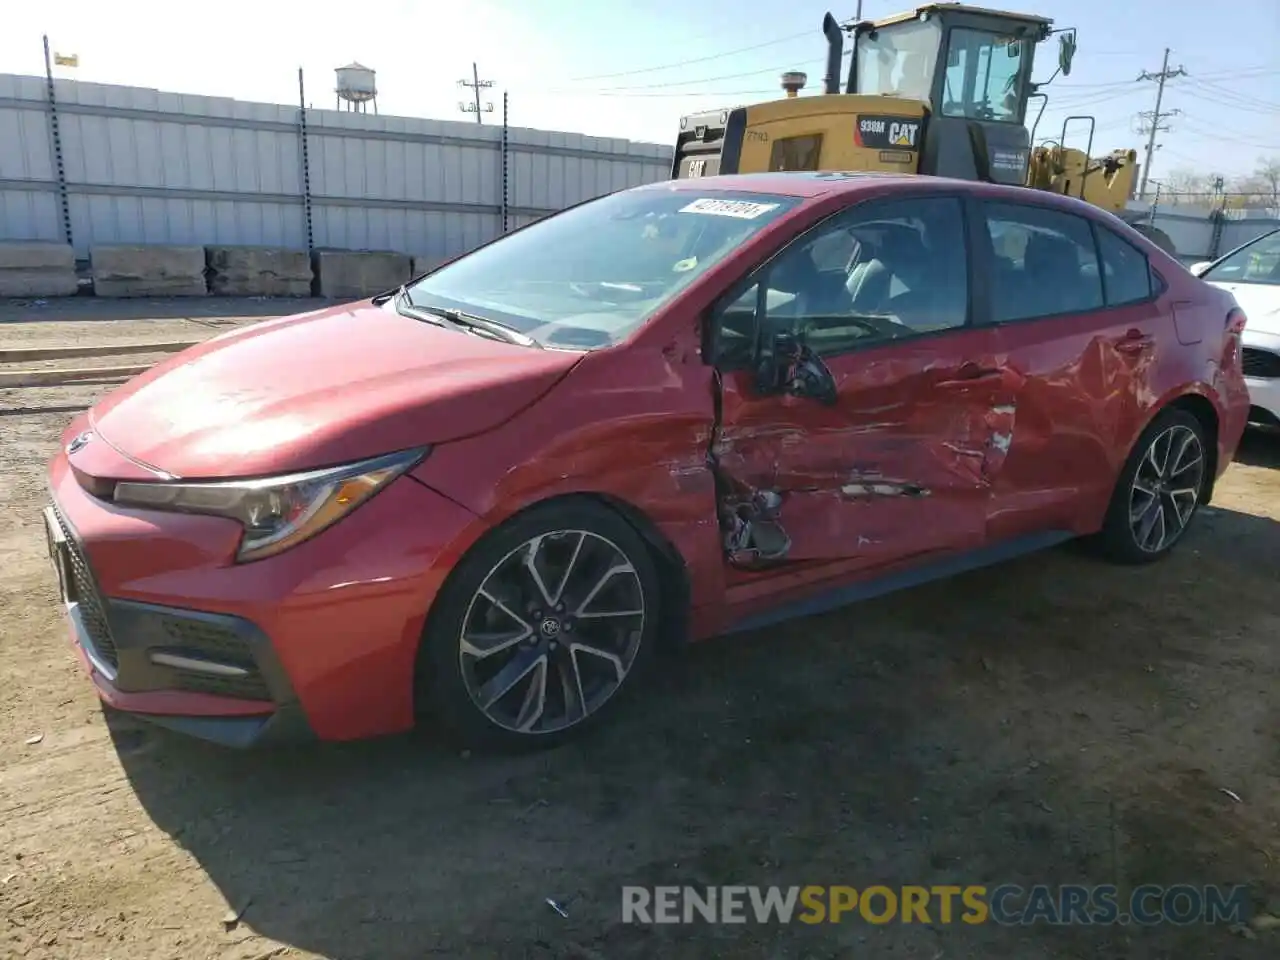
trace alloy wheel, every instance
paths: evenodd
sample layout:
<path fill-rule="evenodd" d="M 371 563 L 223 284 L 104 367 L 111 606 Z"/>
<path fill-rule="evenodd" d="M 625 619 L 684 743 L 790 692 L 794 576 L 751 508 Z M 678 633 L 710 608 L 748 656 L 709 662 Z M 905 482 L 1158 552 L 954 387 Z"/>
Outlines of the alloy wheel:
<path fill-rule="evenodd" d="M 1135 473 L 1131 489 L 1129 507 L 1130 528 L 1137 546 L 1146 553 L 1158 553 L 1172 545 L 1182 534 L 1196 508 L 1203 483 L 1205 467 L 1204 451 L 1197 432 L 1184 424 L 1175 424 L 1162 431 L 1152 440 Z"/>
<path fill-rule="evenodd" d="M 644 631 L 646 611 L 644 590 L 635 566 L 616 544 L 601 535 L 582 530 L 562 530 L 534 536 L 509 553 L 490 570 L 468 605 L 459 639 L 459 662 L 465 686 L 473 702 L 490 721 L 509 731 L 532 735 L 554 733 L 576 725 L 600 709 L 622 685 L 635 661 Z"/>

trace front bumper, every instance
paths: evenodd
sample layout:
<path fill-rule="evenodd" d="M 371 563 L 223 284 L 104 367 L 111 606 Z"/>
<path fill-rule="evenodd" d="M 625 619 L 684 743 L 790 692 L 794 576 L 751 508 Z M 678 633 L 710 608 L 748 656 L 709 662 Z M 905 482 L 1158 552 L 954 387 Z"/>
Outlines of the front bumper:
<path fill-rule="evenodd" d="M 241 617 L 106 597 L 101 592 L 78 535 L 55 505 L 44 510 L 46 540 L 74 645 L 102 700 L 112 707 L 199 738 L 234 747 L 303 742 L 315 737 L 287 676 L 267 637 L 257 625 Z"/>
<path fill-rule="evenodd" d="M 75 646 L 100 695 L 107 704 L 176 729 L 233 746 L 315 737 L 327 741 L 352 740 L 405 731 L 415 724 L 415 666 L 426 615 L 445 576 L 483 527 L 475 516 L 410 477 L 399 478 L 353 513 L 313 538 L 274 557 L 242 565 L 231 561 L 240 535 L 239 524 L 220 518 L 125 508 L 86 491 L 72 467 L 93 445 L 75 454 L 57 453 L 49 468 L 52 507 L 46 514 L 46 532 Z"/>
<path fill-rule="evenodd" d="M 1280 379 L 1246 378 L 1246 385 L 1249 391 L 1250 405 L 1250 421 L 1273 426 L 1280 426 Z"/>
<path fill-rule="evenodd" d="M 1280 335 L 1250 330 L 1246 327 L 1242 344 L 1244 352 L 1243 364 L 1250 405 L 1250 420 L 1274 426 L 1280 426 Z"/>

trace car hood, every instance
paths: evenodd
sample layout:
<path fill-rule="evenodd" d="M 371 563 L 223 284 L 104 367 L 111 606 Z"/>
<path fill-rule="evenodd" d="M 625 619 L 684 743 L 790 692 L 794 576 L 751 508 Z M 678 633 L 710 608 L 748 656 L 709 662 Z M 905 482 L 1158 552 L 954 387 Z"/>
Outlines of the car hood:
<path fill-rule="evenodd" d="M 1247 330 L 1274 335 L 1280 335 L 1280 286 L 1256 283 L 1242 283 L 1212 282 L 1214 286 L 1232 294 L 1247 316 Z"/>
<path fill-rule="evenodd" d="M 390 308 L 365 301 L 260 323 L 229 332 L 177 354 L 104 397 L 90 412 L 91 427 L 107 442 L 132 460 L 181 478 L 244 477 L 315 468 L 482 433 L 521 411 L 548 391 L 581 357 L 578 353 L 522 347 L 464 333 L 404 317 Z"/>

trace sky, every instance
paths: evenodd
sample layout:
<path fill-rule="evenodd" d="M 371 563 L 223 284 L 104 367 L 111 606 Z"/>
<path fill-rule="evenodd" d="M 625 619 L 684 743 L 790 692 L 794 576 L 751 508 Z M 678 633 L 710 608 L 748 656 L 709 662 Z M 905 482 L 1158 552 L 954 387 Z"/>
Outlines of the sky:
<path fill-rule="evenodd" d="M 778 97 L 780 73 L 795 68 L 809 73 L 808 93 L 819 93 L 826 51 L 820 25 L 828 9 L 841 21 L 854 17 L 856 0 L 832 7 L 827 0 L 612 0 L 606 3 L 572 0 L 362 0 L 354 3 L 223 0 L 212 6 L 192 6 L 152 0 L 9 0 L 0 37 L 0 72 L 43 75 L 43 33 L 56 53 L 79 55 L 79 68 L 55 67 L 61 77 L 267 102 L 298 103 L 297 70 L 303 68 L 309 106 L 333 108 L 334 69 L 355 60 L 377 71 L 378 109 L 383 114 L 475 121 L 458 106 L 473 94 L 458 84 L 476 64 L 495 112 L 481 114 L 485 123 L 501 122 L 502 92 L 508 92 L 512 125 L 671 144 L 682 114 Z M 1167 83 L 1163 109 L 1179 109 L 1159 136 L 1151 176 L 1160 178 L 1179 168 L 1229 177 L 1251 173 L 1262 156 L 1280 156 L 1280 0 L 1227 0 L 1195 5 L 1179 0 L 1018 0 L 1008 8 L 1051 17 L 1057 27 L 1077 27 L 1078 47 L 1070 76 L 1056 78 L 1044 89 L 1050 99 L 1035 138 L 1058 137 L 1067 114 L 1095 116 L 1094 155 L 1117 148 L 1145 149 L 1137 114 L 1154 106 L 1156 84 L 1136 79 L 1142 71 L 1159 72 L 1165 47 L 1171 48 L 1170 65 L 1188 73 Z M 1053 41 L 1039 47 L 1033 78 L 1044 81 L 1057 65 Z M 863 0 L 862 16 L 871 19 L 908 9 L 894 0 Z M 1068 144 L 1084 147 L 1088 125 L 1072 122 Z M 978 6 L 1001 6 L 1000 0 L 981 0 Z"/>

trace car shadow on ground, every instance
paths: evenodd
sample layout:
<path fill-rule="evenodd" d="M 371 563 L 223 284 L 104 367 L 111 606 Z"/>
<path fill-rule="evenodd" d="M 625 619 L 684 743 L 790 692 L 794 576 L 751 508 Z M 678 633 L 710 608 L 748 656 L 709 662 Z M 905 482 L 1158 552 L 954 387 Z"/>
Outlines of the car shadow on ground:
<path fill-rule="evenodd" d="M 1244 433 L 1234 460 L 1246 465 L 1276 469 L 1280 467 L 1280 428 L 1262 427 L 1252 427 Z"/>
<path fill-rule="evenodd" d="M 137 795 L 155 822 L 193 855 L 250 929 L 266 937 L 337 960 L 434 956 L 636 958 L 882 955 L 1024 959 L 1084 955 L 1262 957 L 1272 948 L 1215 927 L 1106 928 L 932 924 L 623 925 L 621 885 L 880 884 L 1118 883 L 1250 883 L 1253 900 L 1273 895 L 1277 801 L 1266 799 L 1261 770 L 1280 756 L 1275 695 L 1280 655 L 1258 627 L 1258 611 L 1274 611 L 1273 574 L 1258 559 L 1280 551 L 1280 523 L 1215 509 L 1172 557 L 1152 567 L 1110 568 L 1074 549 L 1061 549 L 744 637 L 710 641 L 674 660 L 608 724 L 579 742 L 549 752 L 515 757 L 466 756 L 427 736 L 256 753 L 224 752 L 111 713 L 112 738 Z M 1234 806 L 1207 772 L 1187 767 L 1184 756 L 1217 736 L 1215 771 L 1253 804 Z"/>

